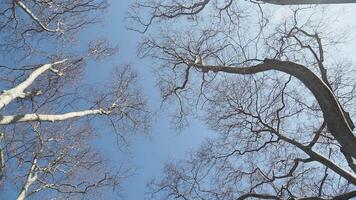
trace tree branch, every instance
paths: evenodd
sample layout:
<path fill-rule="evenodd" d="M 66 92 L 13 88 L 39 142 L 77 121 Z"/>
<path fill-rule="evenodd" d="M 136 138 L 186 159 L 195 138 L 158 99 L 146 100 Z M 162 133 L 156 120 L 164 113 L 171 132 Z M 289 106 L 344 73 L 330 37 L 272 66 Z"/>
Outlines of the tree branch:
<path fill-rule="evenodd" d="M 237 200 L 243 200 L 249 198 L 267 199 L 281 200 L 282 199 L 276 196 L 265 194 L 264 194 L 248 193 L 246 194 L 245 194 L 239 197 Z"/>
<path fill-rule="evenodd" d="M 86 110 L 74 112 L 70 112 L 62 114 L 52 114 L 54 115 L 48 114 L 38 114 L 34 113 L 32 114 L 16 115 L 0 116 L 0 125 L 4 125 L 18 123 L 24 122 L 39 121 L 43 122 L 45 121 L 49 122 L 62 121 L 71 119 L 76 118 L 92 115 L 106 115 L 111 113 L 111 110 L 107 111 L 106 111 L 102 109 L 95 109 L 93 110 Z"/>
<path fill-rule="evenodd" d="M 51 29 L 49 28 L 41 22 L 39 18 L 22 2 L 18 0 L 15 1 L 17 5 L 35 21 L 42 29 L 48 32 L 59 32 L 60 30 L 58 26 L 56 29 Z"/>
<path fill-rule="evenodd" d="M 3 91 L 3 92 L 0 96 L 0 110 L 10 103 L 13 100 L 17 98 L 24 97 L 26 96 L 26 93 L 23 91 L 27 88 L 42 74 L 46 71 L 53 68 L 55 66 L 63 63 L 67 61 L 67 59 L 63 59 L 65 60 L 58 61 L 50 64 L 47 64 L 43 65 L 32 72 L 27 79 L 13 88 L 9 90 Z"/>
<path fill-rule="evenodd" d="M 25 200 L 26 196 L 26 192 L 27 193 L 30 186 L 36 181 L 38 177 L 37 178 L 37 173 L 35 172 L 36 168 L 37 160 L 37 158 L 36 155 L 32 161 L 32 164 L 28 174 L 25 182 L 17 198 L 17 200 Z"/>
<path fill-rule="evenodd" d="M 302 145 L 302 144 L 281 134 L 282 133 L 278 133 L 275 131 L 273 131 L 278 137 L 287 142 L 297 147 L 308 155 L 314 160 L 319 162 L 331 169 L 338 174 L 343 177 L 351 183 L 354 184 L 356 184 L 356 175 L 348 171 L 337 165 L 333 162 L 327 158 L 326 158 L 322 155 L 312 150 L 310 147 Z"/>
<path fill-rule="evenodd" d="M 236 67 L 224 66 L 202 65 L 191 63 L 187 63 L 189 65 L 202 70 L 217 72 L 223 72 L 235 74 L 254 74 L 274 70 L 283 72 L 293 76 L 298 79 L 311 91 L 318 102 L 322 111 L 329 130 L 338 142 L 342 145 L 343 149 L 355 158 L 356 158 L 356 152 L 353 147 L 356 143 L 356 138 L 349 125 L 342 109 L 333 93 L 327 85 L 317 76 L 305 66 L 289 61 L 282 61 L 269 59 L 265 59 L 264 62 L 250 67 Z"/>

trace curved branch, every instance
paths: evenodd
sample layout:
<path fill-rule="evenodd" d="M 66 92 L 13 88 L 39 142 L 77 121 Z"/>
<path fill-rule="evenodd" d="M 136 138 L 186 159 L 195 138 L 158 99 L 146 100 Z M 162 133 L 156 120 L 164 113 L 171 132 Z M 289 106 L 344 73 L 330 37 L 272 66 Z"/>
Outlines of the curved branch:
<path fill-rule="evenodd" d="M 305 66 L 289 61 L 282 61 L 269 59 L 265 59 L 263 63 L 258 64 L 254 66 L 242 68 L 243 67 L 227 67 L 223 66 L 201 65 L 192 63 L 188 64 L 197 68 L 208 71 L 219 72 L 223 72 L 237 74 L 254 74 L 267 71 L 274 70 L 280 71 L 291 75 L 299 80 L 311 91 L 318 102 L 322 111 L 329 130 L 335 138 L 342 146 L 344 151 L 348 152 L 354 158 L 356 158 L 356 153 L 354 146 L 356 143 L 356 138 L 349 125 L 342 109 L 333 93 L 327 85 L 317 76 Z"/>
<path fill-rule="evenodd" d="M 182 16 L 188 16 L 195 15 L 201 12 L 206 6 L 210 1 L 211 0 L 201 0 L 203 1 L 196 2 L 189 6 L 186 6 L 182 4 L 180 4 L 172 6 L 168 6 L 160 4 L 156 5 L 157 6 L 148 5 L 137 3 L 137 5 L 136 6 L 145 8 L 149 8 L 154 9 L 154 10 L 151 17 L 149 18 L 148 22 L 144 22 L 140 17 L 135 16 L 131 16 L 132 19 L 136 21 L 145 28 L 142 30 L 130 29 L 136 31 L 137 31 L 141 33 L 145 33 L 154 21 L 156 19 L 164 18 L 167 19 L 171 19 Z M 161 10 L 163 7 L 163 11 Z"/>

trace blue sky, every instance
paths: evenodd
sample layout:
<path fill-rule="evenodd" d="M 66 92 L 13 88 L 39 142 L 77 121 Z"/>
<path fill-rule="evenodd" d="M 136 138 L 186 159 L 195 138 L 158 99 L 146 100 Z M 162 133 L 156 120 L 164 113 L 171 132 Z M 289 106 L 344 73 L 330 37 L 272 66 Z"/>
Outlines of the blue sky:
<path fill-rule="evenodd" d="M 140 133 L 128 138 L 130 142 L 129 147 L 122 152 L 115 142 L 115 138 L 114 134 L 105 133 L 106 135 L 100 142 L 99 148 L 103 147 L 104 154 L 111 156 L 107 157 L 119 163 L 128 160 L 130 166 L 135 168 L 135 174 L 123 182 L 122 193 L 124 199 L 143 199 L 146 191 L 146 185 L 153 177 L 161 175 L 164 166 L 164 162 L 170 159 L 183 159 L 188 157 L 190 151 L 196 149 L 206 136 L 213 134 L 204 127 L 202 123 L 197 120 L 190 121 L 190 127 L 180 132 L 173 129 L 170 120 L 169 113 L 160 111 L 161 100 L 158 88 L 155 87 L 156 81 L 152 73 L 153 65 L 152 61 L 137 58 L 137 46 L 141 36 L 140 34 L 126 29 L 125 17 L 127 16 L 128 6 L 133 1 L 110 1 L 110 6 L 104 17 L 104 21 L 94 27 L 90 27 L 83 33 L 83 37 L 78 37 L 80 43 L 85 43 L 94 37 L 106 37 L 114 45 L 118 44 L 119 49 L 119 53 L 113 57 L 109 58 L 104 64 L 91 63 L 88 67 L 86 78 L 88 82 L 98 84 L 110 76 L 111 70 L 111 66 L 123 64 L 128 64 L 133 65 L 139 75 L 139 83 L 148 99 L 148 103 L 152 111 L 158 111 L 158 114 L 153 121 L 152 128 L 148 134 Z"/>
<path fill-rule="evenodd" d="M 110 78 L 113 67 L 128 64 L 132 65 L 138 73 L 139 84 L 142 88 L 144 93 L 148 98 L 148 102 L 151 111 L 159 113 L 152 121 L 152 129 L 147 133 L 137 133 L 134 135 L 126 134 L 130 145 L 122 149 L 122 144 L 117 145 L 115 135 L 109 127 L 106 129 L 100 129 L 101 137 L 96 138 L 95 146 L 100 150 L 105 158 L 113 161 L 113 164 L 119 167 L 124 161 L 128 167 L 134 168 L 134 174 L 123 181 L 122 192 L 123 199 L 133 200 L 144 199 L 146 188 L 146 184 L 154 177 L 161 176 L 164 165 L 164 162 L 171 159 L 183 159 L 187 157 L 190 151 L 196 149 L 206 136 L 212 134 L 202 124 L 196 120 L 190 122 L 191 126 L 187 129 L 179 132 L 173 129 L 170 120 L 169 114 L 160 110 L 161 101 L 159 91 L 155 86 L 156 83 L 155 78 L 151 72 L 154 66 L 150 60 L 137 59 L 137 48 L 141 35 L 126 28 L 126 24 L 125 17 L 127 16 L 128 8 L 133 1 L 125 0 L 111 0 L 109 8 L 103 14 L 102 22 L 97 24 L 91 25 L 77 35 L 78 42 L 66 48 L 73 50 L 86 48 L 89 41 L 99 38 L 107 38 L 113 46 L 118 45 L 119 49 L 119 53 L 101 62 L 89 62 L 83 82 L 89 84 L 98 86 Z M 3 191 L 0 195 L 0 199 L 15 199 L 19 190 L 6 185 Z M 52 44 L 44 43 L 42 48 L 54 50 L 57 44 L 53 43 Z M 116 199 L 115 194 L 105 193 L 105 199 Z M 12 65 L 5 56 L 1 62 Z"/>
<path fill-rule="evenodd" d="M 153 123 L 153 127 L 148 136 L 136 135 L 130 139 L 130 147 L 126 149 L 129 154 L 123 158 L 122 153 L 113 141 L 113 135 L 105 137 L 101 142 L 106 147 L 104 152 L 114 156 L 109 158 L 119 162 L 128 158 L 131 166 L 135 166 L 136 170 L 135 175 L 127 179 L 122 186 L 124 199 L 136 200 L 137 199 L 143 199 L 144 195 L 147 190 L 146 185 L 154 176 L 161 176 L 164 162 L 170 159 L 183 159 L 189 157 L 189 152 L 197 148 L 205 138 L 214 135 L 202 123 L 195 120 L 191 122 L 191 126 L 182 132 L 178 132 L 172 128 L 169 117 L 167 113 L 161 113 Z M 83 42 L 93 36 L 106 37 L 115 44 L 119 44 L 119 54 L 108 60 L 105 66 L 99 66 L 94 64 L 90 65 L 87 73 L 87 77 L 90 82 L 94 82 L 103 80 L 110 75 L 110 65 L 126 63 L 132 64 L 138 70 L 140 83 L 143 88 L 144 92 L 149 98 L 149 104 L 154 111 L 159 110 L 160 104 L 159 91 L 155 86 L 156 82 L 154 77 L 151 72 L 154 67 L 151 60 L 143 60 L 137 58 L 137 46 L 141 36 L 140 34 L 127 30 L 125 19 L 127 15 L 128 5 L 134 1 L 121 1 L 110 1 L 110 6 L 106 14 L 102 23 L 94 28 L 89 28 L 84 34 Z M 338 9 L 346 9 L 343 16 L 339 16 L 339 26 L 349 26 L 351 30 L 355 30 L 356 23 L 352 20 L 356 18 L 356 12 L 345 12 L 355 10 L 356 6 L 349 5 L 349 7 L 341 6 L 337 6 Z M 355 41 L 350 41 L 343 51 L 348 55 L 352 55 L 355 48 Z M 276 13 L 275 20 L 288 14 L 285 7 L 278 7 Z M 349 59 L 356 59 L 350 56 Z"/>
<path fill-rule="evenodd" d="M 152 128 L 148 134 L 143 133 L 139 133 L 129 138 L 130 146 L 122 150 L 115 142 L 115 138 L 114 133 L 110 134 L 109 130 L 103 130 L 104 135 L 98 143 L 97 147 L 100 148 L 107 158 L 112 160 L 119 165 L 122 162 L 128 162 L 128 165 L 136 168 L 134 175 L 125 180 L 122 186 L 122 191 L 123 199 L 134 200 L 144 199 L 145 192 L 147 191 L 146 184 L 154 177 L 161 176 L 165 161 L 172 159 L 176 160 L 188 158 L 190 151 L 197 149 L 203 140 L 208 137 L 214 135 L 202 123 L 197 120 L 191 120 L 190 127 L 180 132 L 174 130 L 170 122 L 169 113 L 159 110 L 161 102 L 159 91 L 155 86 L 156 82 L 152 72 L 154 65 L 150 59 L 137 59 L 137 48 L 141 35 L 138 33 L 127 30 L 125 19 L 128 10 L 129 4 L 135 2 L 132 0 L 111 0 L 109 8 L 104 14 L 102 23 L 90 26 L 82 33 L 78 37 L 78 45 L 86 45 L 88 41 L 97 37 L 104 37 L 119 47 L 119 53 L 102 63 L 89 63 L 85 79 L 89 83 L 94 84 L 100 84 L 105 80 L 110 77 L 112 66 L 123 64 L 130 64 L 134 66 L 139 75 L 139 84 L 142 86 L 144 93 L 148 98 L 148 103 L 152 111 L 158 111 L 159 115 L 153 120 Z M 356 12 L 345 12 L 345 14 L 339 18 L 339 25 L 350 27 L 350 30 L 356 30 L 355 27 Z M 348 55 L 354 55 L 355 46 L 355 41 L 350 41 L 343 50 Z M 287 14 L 284 7 L 279 7 L 276 13 L 282 13 Z M 349 11 L 356 10 L 356 5 L 348 6 Z M 349 58 L 355 61 L 355 57 L 350 56 Z M 284 15 L 276 15 L 277 18 Z M 338 6 L 340 9 L 345 6 Z"/>

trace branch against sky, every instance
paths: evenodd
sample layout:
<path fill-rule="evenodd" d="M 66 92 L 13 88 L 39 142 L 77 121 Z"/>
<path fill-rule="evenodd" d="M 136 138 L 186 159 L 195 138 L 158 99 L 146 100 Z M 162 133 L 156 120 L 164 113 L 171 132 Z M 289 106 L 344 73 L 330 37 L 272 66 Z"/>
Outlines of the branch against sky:
<path fill-rule="evenodd" d="M 351 78 L 356 73 L 352 64 L 346 65 L 341 56 L 338 60 L 332 53 L 335 45 L 340 44 L 346 34 L 332 29 L 332 21 L 324 7 L 298 7 L 290 8 L 288 14 L 279 18 L 275 18 L 273 7 L 255 2 L 229 1 L 170 1 L 148 0 L 138 2 L 133 5 L 130 17 L 137 25 L 132 28 L 149 36 L 143 38 L 140 50 L 141 57 L 151 57 L 161 64 L 158 70 L 158 84 L 161 89 L 163 101 L 177 102 L 177 124 L 183 124 L 187 116 L 195 110 L 203 109 L 198 114 L 205 119 L 206 124 L 218 134 L 216 138 L 208 140 L 186 161 L 168 162 L 163 176 L 155 179 L 150 185 L 152 193 L 151 198 L 176 199 L 244 199 L 248 198 L 267 199 L 314 199 L 352 198 L 356 196 L 355 191 L 356 178 L 355 151 L 356 137 L 353 131 L 354 127 L 355 80 Z M 153 30 L 160 33 L 154 35 Z"/>
<path fill-rule="evenodd" d="M 92 124 L 102 121 L 107 123 L 99 123 L 102 129 L 105 124 L 112 127 L 112 132 L 116 133 L 119 141 L 126 141 L 127 133 L 137 130 L 147 131 L 149 120 L 149 113 L 146 107 L 146 102 L 136 84 L 137 76 L 128 65 L 114 69 L 111 80 L 97 87 L 98 91 L 92 90 L 92 97 L 85 97 L 74 87 L 66 87 L 67 83 L 59 81 L 53 85 L 52 81 L 56 79 L 64 79 L 73 71 L 69 69 L 81 64 L 76 60 L 72 62 L 68 59 L 43 65 L 31 70 L 25 69 L 17 71 L 28 73 L 27 77 L 21 76 L 21 80 L 14 81 L 15 86 L 3 92 L 0 98 L 2 103 L 2 115 L 0 115 L 1 132 L 3 132 L 1 158 L 2 163 L 1 170 L 2 174 L 1 181 L 3 185 L 14 180 L 16 184 L 20 183 L 18 199 L 23 199 L 36 193 L 41 193 L 51 196 L 58 194 L 70 197 L 74 195 L 90 195 L 99 194 L 103 188 L 112 187 L 117 187 L 124 177 L 129 175 L 127 170 L 123 169 L 117 174 L 112 174 L 111 170 L 97 151 L 91 147 L 90 142 L 92 137 L 95 133 L 96 128 Z M 83 110 L 74 108 L 85 105 L 87 109 Z M 51 176 L 52 180 L 45 180 L 44 176 Z M 57 113 L 59 109 L 66 112 Z M 83 126 L 82 130 L 74 128 Z M 41 91 L 31 95 L 33 91 Z M 12 169 L 16 162 L 17 168 Z M 17 78 L 10 76 L 7 78 Z M 13 113 L 8 115 L 3 113 Z M 98 160 L 93 159 L 98 156 Z"/>
<path fill-rule="evenodd" d="M 7 105 L 13 100 L 17 98 L 22 98 L 26 97 L 25 90 L 26 89 L 31 86 L 31 85 L 37 78 L 37 77 L 41 75 L 48 70 L 56 70 L 54 67 L 57 65 L 65 63 L 66 60 L 62 60 L 57 62 L 46 64 L 38 68 L 31 73 L 27 79 L 13 88 L 9 90 L 6 90 L 2 91 L 2 93 L 0 97 L 0 110 Z"/>
<path fill-rule="evenodd" d="M 119 147 L 127 145 L 127 137 L 137 131 L 144 132 L 149 128 L 150 116 L 145 98 L 137 84 L 138 76 L 130 65 L 121 65 L 113 67 L 109 77 L 104 80 L 95 80 L 96 84 L 86 82 L 85 78 L 86 66 L 90 63 L 100 66 L 108 63 L 102 61 L 117 53 L 117 47 L 105 38 L 90 38 L 88 44 L 74 45 L 81 30 L 99 21 L 103 10 L 108 6 L 105 0 L 72 0 L 68 1 L 8 0 L 0 3 L 0 53 L 5 60 L 0 63 L 0 167 L 0 193 L 7 188 L 14 188 L 14 192 L 18 194 L 16 199 L 39 198 L 85 198 L 100 199 L 109 190 L 113 189 L 116 197 L 120 196 L 118 188 L 125 177 L 131 175 L 131 168 L 123 163 L 111 163 L 112 155 L 105 155 L 93 144 L 100 134 L 111 132 L 117 137 Z"/>
<path fill-rule="evenodd" d="M 23 59 L 22 54 L 25 56 L 40 52 L 43 48 L 47 48 L 50 41 L 54 43 L 70 44 L 74 44 L 75 38 L 79 31 L 91 24 L 98 22 L 100 18 L 101 12 L 107 8 L 107 2 L 104 0 L 86 0 L 82 1 L 74 0 L 68 1 L 64 0 L 56 1 L 42 1 L 32 0 L 28 1 L 20 0 L 5 0 L 0 3 L 0 30 L 1 46 L 0 50 L 6 52 L 17 52 L 17 60 Z M 40 49 L 36 48 L 39 44 L 42 48 Z M 40 41 L 45 38 L 46 42 Z"/>
<path fill-rule="evenodd" d="M 93 148 L 92 148 L 88 139 L 92 137 L 93 128 L 88 124 L 82 124 L 85 126 L 78 126 L 70 122 L 61 123 L 43 126 L 39 123 L 34 123 L 29 127 L 18 129 L 17 135 L 23 135 L 22 141 L 10 142 L 7 148 L 12 150 L 8 156 L 12 156 L 17 165 L 17 170 L 8 169 L 8 179 L 14 181 L 19 188 L 17 199 L 26 199 L 27 197 L 56 198 L 69 198 L 73 195 L 79 196 L 92 197 L 99 196 L 100 190 L 106 187 L 115 188 L 119 186 L 124 178 L 129 175 L 127 170 L 123 168 L 116 171 L 110 167 L 110 163 L 101 157 L 99 153 Z M 28 150 L 25 152 L 20 152 L 24 149 Z"/>

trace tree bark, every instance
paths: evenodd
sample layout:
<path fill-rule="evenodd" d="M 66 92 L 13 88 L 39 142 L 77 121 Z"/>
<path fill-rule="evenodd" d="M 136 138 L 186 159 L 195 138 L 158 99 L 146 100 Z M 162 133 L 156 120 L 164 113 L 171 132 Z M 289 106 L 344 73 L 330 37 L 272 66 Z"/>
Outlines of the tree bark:
<path fill-rule="evenodd" d="M 0 116 L 0 125 L 4 125 L 18 123 L 24 122 L 39 121 L 45 121 L 49 122 L 62 121 L 70 119 L 82 117 L 92 115 L 104 114 L 108 114 L 111 112 L 109 111 L 105 111 L 102 109 L 96 109 L 94 110 L 86 110 L 74 112 L 70 112 L 62 114 L 38 114 L 34 113 L 32 114 L 16 115 Z"/>
<path fill-rule="evenodd" d="M 350 154 L 354 158 L 356 158 L 356 150 L 354 146 L 356 145 L 356 138 L 349 125 L 342 109 L 340 106 L 338 101 L 329 87 L 317 76 L 305 66 L 289 61 L 282 61 L 270 59 L 265 59 L 264 62 L 254 66 L 242 68 L 240 67 L 230 67 L 206 65 L 191 64 L 194 66 L 201 69 L 217 72 L 221 71 L 222 72 L 237 74 L 254 74 L 267 71 L 274 70 L 280 71 L 291 75 L 301 81 L 312 93 L 318 102 L 321 109 L 329 130 L 334 137 L 340 144 L 342 146 L 343 150 Z"/>
<path fill-rule="evenodd" d="M 24 96 L 25 94 L 24 90 L 30 86 L 38 77 L 46 71 L 59 64 L 66 62 L 66 59 L 60 61 L 48 64 L 43 65 L 32 72 L 27 79 L 13 88 L 9 90 L 3 91 L 3 92 L 0 96 L 0 110 L 4 108 L 7 105 L 13 100 L 20 97 Z"/>
<path fill-rule="evenodd" d="M 26 197 L 26 193 L 27 193 L 29 188 L 37 179 L 37 175 L 35 171 L 36 169 L 37 158 L 35 157 L 33 160 L 32 165 L 30 169 L 25 182 L 17 198 L 17 200 L 24 200 Z"/>

